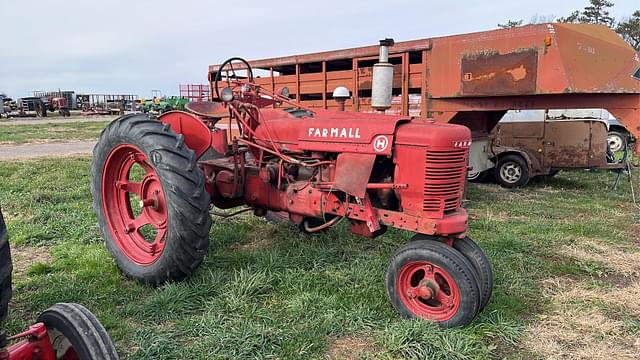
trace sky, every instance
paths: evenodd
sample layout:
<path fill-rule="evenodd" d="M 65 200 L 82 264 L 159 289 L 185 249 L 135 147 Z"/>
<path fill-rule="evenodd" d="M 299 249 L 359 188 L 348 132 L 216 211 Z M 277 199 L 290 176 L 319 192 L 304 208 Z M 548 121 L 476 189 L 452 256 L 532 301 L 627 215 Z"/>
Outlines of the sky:
<path fill-rule="evenodd" d="M 510 19 L 523 19 L 527 23 L 534 15 L 548 18 L 564 16 L 587 5 L 588 0 L 468 1 L 454 0 L 378 1 L 333 0 L 311 1 L 250 0 L 232 1 L 176 0 L 115 0 L 111 1 L 71 0 L 0 0 L 0 91 L 15 98 L 31 95 L 32 91 L 74 90 L 78 93 L 108 93 L 131 94 L 149 98 L 156 88 L 166 95 L 178 95 L 178 84 L 206 83 L 208 65 L 220 63 L 233 56 L 255 59 L 376 44 L 380 38 L 391 37 L 399 41 L 493 29 Z M 616 19 L 626 17 L 640 8 L 638 0 L 611 0 L 616 3 L 611 12 Z"/>

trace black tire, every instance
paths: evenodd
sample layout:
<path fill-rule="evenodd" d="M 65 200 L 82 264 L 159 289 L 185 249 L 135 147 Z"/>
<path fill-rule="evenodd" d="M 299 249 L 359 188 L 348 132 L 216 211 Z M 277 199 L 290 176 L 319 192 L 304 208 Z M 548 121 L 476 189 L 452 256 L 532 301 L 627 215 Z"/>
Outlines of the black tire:
<path fill-rule="evenodd" d="M 607 142 L 611 151 L 615 153 L 620 151 L 624 151 L 624 149 L 628 146 L 628 142 L 629 138 L 627 134 L 622 133 L 618 131 L 609 131 L 607 137 Z"/>
<path fill-rule="evenodd" d="M 502 186 L 508 188 L 518 188 L 526 185 L 530 180 L 528 167 L 527 163 L 523 157 L 519 155 L 511 154 L 500 158 L 495 168 L 495 180 Z"/>
<path fill-rule="evenodd" d="M 486 171 L 476 172 L 475 173 L 469 172 L 467 175 L 467 180 L 470 182 L 476 183 L 480 183 L 485 180 L 488 174 L 489 170 L 484 170 Z"/>
<path fill-rule="evenodd" d="M 41 100 L 36 100 L 34 105 L 37 118 L 38 117 L 47 117 L 47 109 L 44 102 Z"/>
<path fill-rule="evenodd" d="M 424 261 L 441 268 L 451 277 L 459 289 L 460 297 L 457 309 L 452 317 L 440 320 L 436 318 L 432 320 L 437 322 L 442 327 L 446 328 L 466 325 L 471 322 L 478 312 L 480 299 L 480 292 L 475 271 L 469 261 L 461 254 L 445 244 L 437 241 L 429 240 L 416 240 L 403 245 L 391 258 L 386 275 L 386 288 L 388 297 L 393 306 L 404 318 L 416 318 L 423 317 L 409 309 L 403 301 L 399 292 L 403 291 L 398 283 L 402 268 L 418 261 Z"/>
<path fill-rule="evenodd" d="M 0 210 L 0 320 L 4 320 L 8 313 L 8 305 L 12 295 L 12 264 L 10 248 L 8 238 L 8 234 L 1 209 Z"/>
<path fill-rule="evenodd" d="M 483 310 L 488 303 L 491 297 L 493 286 L 493 275 L 490 261 L 480 246 L 467 236 L 463 238 L 454 240 L 453 244 L 453 248 L 459 251 L 472 265 L 478 276 L 480 292 L 480 298 L 479 313 Z"/>
<path fill-rule="evenodd" d="M 116 119 L 103 130 L 93 152 L 91 191 L 93 195 L 93 205 L 107 249 L 111 252 L 119 268 L 128 276 L 148 283 L 155 284 L 181 280 L 193 273 L 203 260 L 207 252 L 209 243 L 209 233 L 212 223 L 209 213 L 210 197 L 204 186 L 205 182 L 204 176 L 196 162 L 195 153 L 185 145 L 183 135 L 178 135 L 167 125 L 141 114 L 129 114 Z M 111 235 L 103 209 L 102 190 L 102 175 L 106 160 L 111 151 L 120 144 L 131 144 L 136 146 L 146 155 L 159 178 L 165 198 L 167 210 L 167 232 L 163 250 L 157 261 L 147 265 L 139 265 L 126 256 Z"/>
<path fill-rule="evenodd" d="M 42 322 L 46 326 L 49 337 L 56 353 L 56 359 L 63 359 L 66 353 L 69 358 L 73 357 L 68 353 L 75 351 L 79 359 L 84 360 L 116 360 L 119 358 L 116 350 L 107 332 L 94 315 L 82 305 L 71 303 L 60 303 L 54 305 L 42 313 L 38 318 L 38 322 Z"/>
<path fill-rule="evenodd" d="M 561 170 L 555 169 L 553 170 L 551 170 L 547 176 L 547 177 L 551 178 L 556 176 Z"/>

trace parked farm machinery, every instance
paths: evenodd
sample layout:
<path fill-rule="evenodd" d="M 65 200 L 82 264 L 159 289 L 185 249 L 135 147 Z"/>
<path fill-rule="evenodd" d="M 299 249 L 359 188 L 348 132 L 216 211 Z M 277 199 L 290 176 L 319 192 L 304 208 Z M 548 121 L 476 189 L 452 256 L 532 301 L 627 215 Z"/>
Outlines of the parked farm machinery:
<path fill-rule="evenodd" d="M 4 332 L 0 331 L 0 359 L 7 360 L 117 360 L 118 356 L 115 348 L 107 332 L 94 315 L 82 305 L 71 303 L 60 303 L 54 305 L 40 314 L 36 323 L 32 325 L 25 331 L 7 338 Z M 8 311 L 8 306 L 12 293 L 12 264 L 7 229 L 0 209 L 0 320 L 6 318 Z"/>
<path fill-rule="evenodd" d="M 189 99 L 181 97 L 173 96 L 162 97 L 155 97 L 152 99 L 147 99 L 149 100 L 142 99 L 141 104 L 145 113 L 154 113 L 159 114 L 174 110 L 185 110 L 185 106 L 189 101 Z"/>
<path fill-rule="evenodd" d="M 390 303 L 404 316 L 433 320 L 444 327 L 466 325 L 485 307 L 492 293 L 492 273 L 489 261 L 479 246 L 466 235 L 468 216 L 462 205 L 471 134 L 466 127 L 403 116 L 310 109 L 286 97 L 287 89 L 274 92 L 256 84 L 250 66 L 244 59 L 232 58 L 225 62 L 213 88 L 220 102 L 194 102 L 187 105 L 188 112 L 172 111 L 153 119 L 140 115 L 127 115 L 112 122 L 102 133 L 94 150 L 91 189 L 102 235 L 118 266 L 128 276 L 153 284 L 184 279 L 200 265 L 207 251 L 212 223 L 210 211 L 246 206 L 260 217 L 271 211 L 288 213 L 289 219 L 310 233 L 321 231 L 341 222 L 347 222 L 353 233 L 372 238 L 382 235 L 389 227 L 411 231 L 417 235 L 393 255 L 387 269 L 386 286 Z M 391 101 L 389 87 L 383 87 L 380 99 Z M 233 71 L 240 65 L 247 70 L 242 76 Z M 381 63 L 388 47 L 381 45 Z M 235 136 L 229 141 L 229 132 L 233 127 Z M 230 119 L 232 127 L 225 123 L 222 118 Z"/>

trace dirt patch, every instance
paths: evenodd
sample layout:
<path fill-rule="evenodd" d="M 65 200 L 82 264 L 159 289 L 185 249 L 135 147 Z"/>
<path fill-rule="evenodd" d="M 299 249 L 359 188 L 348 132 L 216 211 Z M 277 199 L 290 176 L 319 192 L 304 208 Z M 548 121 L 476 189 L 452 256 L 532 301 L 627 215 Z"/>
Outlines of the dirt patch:
<path fill-rule="evenodd" d="M 634 336 L 630 335 L 623 322 L 609 318 L 597 309 L 578 309 L 560 306 L 550 314 L 542 316 L 526 331 L 524 339 L 525 346 L 534 352 L 540 354 L 546 359 L 598 359 L 609 358 L 614 354 L 616 359 L 638 359 L 638 354 L 640 350 L 640 341 Z"/>
<path fill-rule="evenodd" d="M 615 272 L 624 276 L 636 277 L 640 275 L 640 251 L 636 248 L 625 246 L 619 246 L 604 244 L 594 239 L 584 238 L 578 238 L 574 244 L 564 246 L 560 252 L 574 258 L 585 261 L 594 261 L 602 263 Z"/>
<path fill-rule="evenodd" d="M 239 243 L 235 243 L 230 246 L 231 250 L 248 251 L 253 251 L 267 249 L 273 246 L 274 242 L 274 239 L 278 237 L 276 233 L 278 230 L 266 223 L 258 222 L 252 227 L 252 229 L 243 236 L 243 241 Z"/>
<path fill-rule="evenodd" d="M 71 140 L 63 139 L 38 139 L 34 140 L 31 140 L 27 142 L 4 141 L 0 141 L 0 145 L 5 146 L 5 145 L 9 145 L 18 146 L 16 145 L 26 146 L 38 144 L 42 144 L 69 143 L 70 141 Z"/>
<path fill-rule="evenodd" d="M 330 344 L 328 352 L 326 354 L 325 358 L 330 359 L 343 359 L 352 360 L 364 358 L 367 354 L 374 354 L 382 351 L 383 350 L 369 338 L 356 336 L 347 336 L 333 339 Z"/>
<path fill-rule="evenodd" d="M 59 143 L 33 144 L 13 145 L 6 145 L 0 146 L 0 160 L 14 160 L 27 159 L 41 157 L 64 157 L 85 154 L 91 154 L 97 140 L 91 140 L 89 141 L 78 141 Z"/>
<path fill-rule="evenodd" d="M 118 116 L 108 116 L 79 116 L 65 117 L 35 118 L 20 118 L 4 119 L 0 120 L 0 126 L 5 125 L 26 125 L 49 124 L 71 123 L 80 122 L 98 122 L 111 121 Z"/>
<path fill-rule="evenodd" d="M 273 243 L 272 239 L 267 236 L 263 237 L 255 238 L 250 241 L 251 242 L 239 244 L 233 244 L 231 248 L 235 250 L 246 251 L 252 251 L 269 248 Z"/>
<path fill-rule="evenodd" d="M 637 282 L 637 277 L 631 276 L 626 275 L 618 273 L 607 273 L 609 274 L 604 274 L 600 276 L 594 278 L 598 280 L 616 287 L 622 287 L 622 288 L 631 286 L 636 280 Z"/>
<path fill-rule="evenodd" d="M 640 246 L 640 223 L 635 223 L 631 225 L 630 235 L 634 242 L 639 248 Z"/>
<path fill-rule="evenodd" d="M 546 359 L 590 359 L 609 358 L 614 355 L 616 359 L 640 359 L 640 341 L 633 328 L 624 318 L 640 319 L 640 278 L 640 253 L 634 247 L 604 244 L 595 239 L 581 238 L 573 244 L 562 247 L 560 253 L 579 260 L 599 262 L 610 270 L 604 276 L 591 278 L 605 283 L 605 287 L 588 279 L 582 280 L 565 277 L 553 278 L 543 281 L 544 297 L 548 299 L 551 305 L 551 310 L 535 319 L 526 330 L 522 342 L 524 348 Z"/>
<path fill-rule="evenodd" d="M 22 277 L 31 266 L 37 263 L 50 263 L 52 259 L 48 249 L 45 247 L 19 246 L 11 246 L 11 251 L 13 267 L 13 277 Z"/>

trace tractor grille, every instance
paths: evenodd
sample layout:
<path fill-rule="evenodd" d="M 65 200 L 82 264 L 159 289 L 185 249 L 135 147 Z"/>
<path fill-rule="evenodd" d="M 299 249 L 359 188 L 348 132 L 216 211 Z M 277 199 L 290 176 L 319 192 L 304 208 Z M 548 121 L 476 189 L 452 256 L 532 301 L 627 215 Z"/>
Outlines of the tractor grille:
<path fill-rule="evenodd" d="M 427 212 L 435 212 L 442 214 L 455 211 L 460 205 L 463 194 L 464 182 L 467 170 L 467 158 L 468 150 L 462 149 L 431 149 L 426 151 L 423 210 Z"/>

